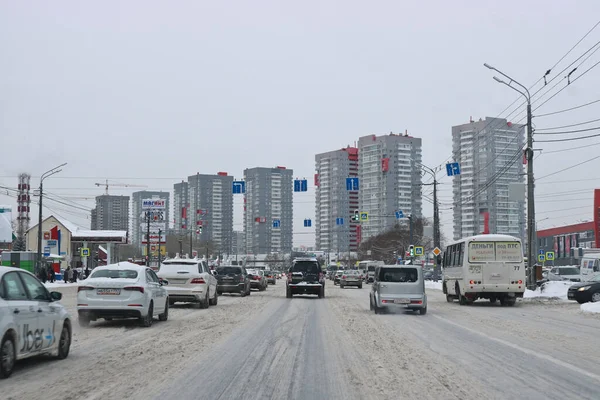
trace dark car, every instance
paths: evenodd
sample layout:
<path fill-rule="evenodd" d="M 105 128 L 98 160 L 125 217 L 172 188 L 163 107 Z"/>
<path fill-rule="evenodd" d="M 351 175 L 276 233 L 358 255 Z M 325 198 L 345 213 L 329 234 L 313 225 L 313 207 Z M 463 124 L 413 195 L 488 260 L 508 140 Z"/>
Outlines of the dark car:
<path fill-rule="evenodd" d="M 294 294 L 309 294 L 318 295 L 319 298 L 323 298 L 325 294 L 325 279 L 320 264 L 316 258 L 297 258 L 292 262 L 292 266 L 288 272 L 288 278 L 286 284 L 286 298 L 292 298 Z"/>
<path fill-rule="evenodd" d="M 600 301 L 600 274 L 596 274 L 589 279 L 583 282 L 574 284 L 568 289 L 567 295 L 569 300 L 574 300 L 581 304 L 588 302 L 596 302 Z"/>
<path fill-rule="evenodd" d="M 220 266 L 215 269 L 217 281 L 217 291 L 220 296 L 223 293 L 238 293 L 243 297 L 251 294 L 250 280 L 245 268 L 240 266 Z"/>
<path fill-rule="evenodd" d="M 265 270 L 264 272 L 268 283 L 275 285 L 276 283 L 276 275 L 275 271 L 269 270 Z"/>

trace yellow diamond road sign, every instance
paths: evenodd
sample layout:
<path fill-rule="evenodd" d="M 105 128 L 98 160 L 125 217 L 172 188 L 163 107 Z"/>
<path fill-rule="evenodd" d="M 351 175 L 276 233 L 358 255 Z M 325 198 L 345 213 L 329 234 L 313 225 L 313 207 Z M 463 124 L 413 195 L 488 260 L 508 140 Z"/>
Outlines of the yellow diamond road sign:
<path fill-rule="evenodd" d="M 437 256 L 441 253 L 441 250 L 437 247 L 435 247 L 433 251 L 433 253 L 436 257 Z"/>

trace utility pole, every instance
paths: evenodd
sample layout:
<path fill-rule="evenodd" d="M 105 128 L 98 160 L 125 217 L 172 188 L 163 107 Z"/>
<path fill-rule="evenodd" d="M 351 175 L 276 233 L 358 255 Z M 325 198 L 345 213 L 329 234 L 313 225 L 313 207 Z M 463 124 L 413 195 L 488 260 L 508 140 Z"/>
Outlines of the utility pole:
<path fill-rule="evenodd" d="M 62 171 L 60 168 L 68 164 L 64 163 L 60 165 L 49 170 L 42 174 L 40 179 L 39 194 L 39 208 L 38 229 L 37 252 L 36 263 L 34 269 L 36 276 L 38 276 L 42 268 L 42 210 L 43 188 L 43 183 L 44 179 L 50 176 Z"/>
<path fill-rule="evenodd" d="M 158 234 L 158 242 L 159 246 L 158 251 L 158 266 L 160 269 L 161 259 L 161 248 L 162 244 L 161 243 L 162 231 L 159 227 Z"/>
<path fill-rule="evenodd" d="M 508 83 L 494 76 L 493 79 L 500 83 L 505 85 L 522 95 L 527 100 L 527 147 L 525 151 L 527 163 L 527 260 L 528 280 L 527 285 L 529 289 L 536 289 L 535 278 L 535 261 L 537 244 L 536 234 L 535 211 L 534 195 L 533 150 L 533 131 L 532 120 L 531 97 L 528 89 L 523 85 L 504 73 L 484 62 L 485 67 L 497 72 L 509 80 Z M 511 85 L 513 82 L 524 90 L 518 89 Z"/>
<path fill-rule="evenodd" d="M 193 255 L 193 231 L 194 230 L 190 229 L 190 250 L 189 257 L 191 258 Z"/>
<path fill-rule="evenodd" d="M 409 249 L 413 244 L 413 217 L 411 213 L 409 216 L 408 214 L 409 224 Z M 414 256 L 411 254 L 409 254 L 409 259 L 411 260 L 411 264 L 412 264 L 414 260 Z"/>
<path fill-rule="evenodd" d="M 147 225 L 147 249 L 146 254 L 147 252 L 147 257 L 146 266 L 148 267 L 150 264 L 150 251 L 151 247 L 150 242 L 150 211 L 146 211 Z"/>

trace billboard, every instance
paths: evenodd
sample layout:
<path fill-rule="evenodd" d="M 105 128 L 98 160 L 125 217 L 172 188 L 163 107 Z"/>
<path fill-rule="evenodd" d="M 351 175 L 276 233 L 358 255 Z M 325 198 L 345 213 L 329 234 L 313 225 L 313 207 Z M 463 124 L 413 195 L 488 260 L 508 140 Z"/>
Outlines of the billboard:
<path fill-rule="evenodd" d="M 151 232 L 150 235 L 150 242 L 151 244 L 156 243 L 158 243 L 159 237 L 158 233 L 156 232 Z M 166 243 L 166 233 L 161 232 L 160 239 L 161 243 Z M 147 244 L 147 237 L 149 236 L 145 232 L 142 236 L 142 244 Z"/>
<path fill-rule="evenodd" d="M 166 200 L 164 199 L 143 199 L 142 202 L 142 209 L 148 210 L 146 209 L 164 210 L 166 207 Z"/>

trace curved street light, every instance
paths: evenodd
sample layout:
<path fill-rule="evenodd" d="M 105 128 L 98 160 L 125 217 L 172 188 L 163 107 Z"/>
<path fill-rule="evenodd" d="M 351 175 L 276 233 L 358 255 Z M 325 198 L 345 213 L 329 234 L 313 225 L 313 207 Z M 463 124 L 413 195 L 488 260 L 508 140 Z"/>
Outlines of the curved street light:
<path fill-rule="evenodd" d="M 66 162 L 47 171 L 42 174 L 40 179 L 39 194 L 39 210 L 38 227 L 37 250 L 37 258 L 35 266 L 35 273 L 38 277 L 41 270 L 42 270 L 41 265 L 42 267 L 42 210 L 43 188 L 43 181 L 47 178 L 53 175 L 62 171 L 60 168 L 68 164 Z"/>

